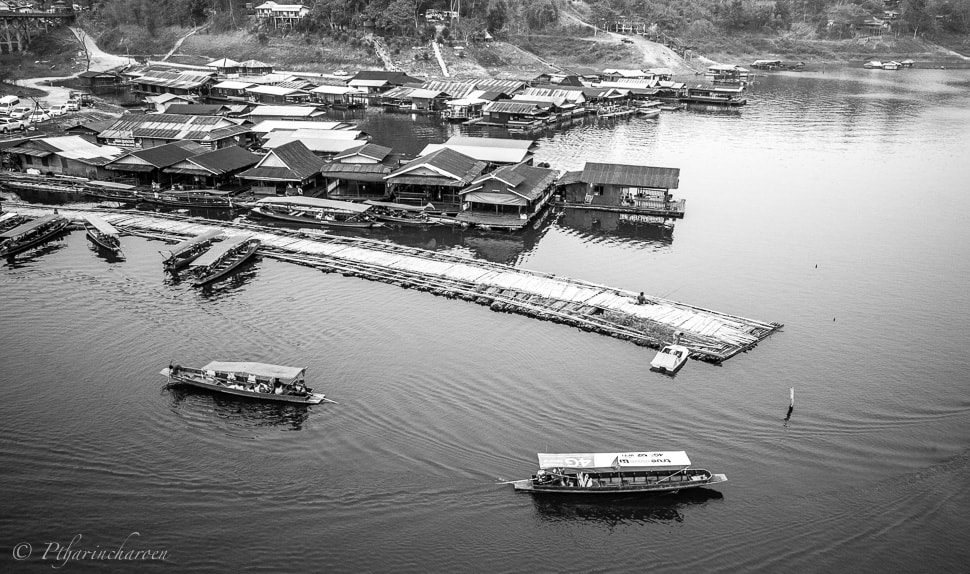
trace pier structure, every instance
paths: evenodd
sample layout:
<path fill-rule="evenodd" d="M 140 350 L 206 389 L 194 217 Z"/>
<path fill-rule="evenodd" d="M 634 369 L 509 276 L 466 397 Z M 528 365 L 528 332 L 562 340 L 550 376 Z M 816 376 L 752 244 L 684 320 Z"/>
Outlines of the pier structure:
<path fill-rule="evenodd" d="M 236 231 L 250 234 L 261 241 L 260 255 L 334 272 L 416 289 L 489 306 L 492 310 L 516 313 L 564 324 L 629 341 L 642 346 L 657 348 L 679 337 L 680 343 L 689 347 L 694 358 L 717 363 L 750 349 L 784 325 L 736 316 L 657 297 L 646 297 L 646 303 L 639 303 L 637 293 L 584 281 L 455 255 L 430 251 L 372 239 L 331 235 L 321 230 L 276 228 L 248 223 L 210 220 L 173 214 L 61 206 L 59 212 L 70 219 L 81 220 L 86 213 L 95 212 L 123 233 L 175 242 L 213 230 Z M 6 210 L 38 217 L 51 211 L 24 204 L 8 204 Z"/>

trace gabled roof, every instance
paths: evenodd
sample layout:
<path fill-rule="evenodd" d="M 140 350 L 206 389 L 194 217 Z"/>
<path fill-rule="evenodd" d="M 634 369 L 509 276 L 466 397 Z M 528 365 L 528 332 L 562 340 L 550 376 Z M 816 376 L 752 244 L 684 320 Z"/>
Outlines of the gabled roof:
<path fill-rule="evenodd" d="M 243 90 L 250 87 L 257 85 L 252 82 L 241 81 L 235 80 L 227 80 L 211 86 L 214 89 L 222 89 Z"/>
<path fill-rule="evenodd" d="M 328 154 L 341 153 L 348 149 L 355 147 L 359 147 L 359 143 L 355 140 L 349 139 L 318 137 L 299 137 L 289 132 L 282 132 L 280 133 L 271 133 L 267 139 L 261 144 L 261 148 L 269 150 L 278 148 L 293 142 L 302 142 L 305 147 L 315 154 L 320 153 Z"/>
<path fill-rule="evenodd" d="M 650 187 L 668 189 L 676 189 L 679 185 L 679 168 L 654 167 L 648 166 L 601 163 L 587 162 L 580 177 L 580 181 L 590 184 L 620 185 L 635 187 Z"/>
<path fill-rule="evenodd" d="M 173 114 L 198 115 L 219 115 L 229 110 L 226 106 L 219 104 L 172 104 L 166 108 L 166 113 Z"/>
<path fill-rule="evenodd" d="M 239 146 L 229 146 L 188 158 L 186 162 L 193 164 L 214 175 L 219 175 L 255 165 L 260 161 L 261 156 L 251 152 Z"/>
<path fill-rule="evenodd" d="M 278 105 L 280 106 L 258 106 L 245 115 L 251 117 L 281 117 L 304 118 L 310 118 L 323 116 L 325 112 L 312 106 Z"/>
<path fill-rule="evenodd" d="M 360 80 L 382 80 L 393 84 L 400 85 L 410 83 L 421 84 L 421 80 L 409 76 L 404 72 L 396 71 L 374 70 L 360 70 L 351 79 L 351 81 Z"/>
<path fill-rule="evenodd" d="M 323 161 L 311 151 L 301 141 L 291 141 L 271 151 L 259 161 L 256 167 L 239 174 L 239 178 L 264 179 L 269 179 L 281 181 L 304 180 L 320 172 Z M 278 166 L 273 164 L 282 164 Z"/>
<path fill-rule="evenodd" d="M 78 77 L 87 79 L 91 78 L 104 77 L 118 78 L 118 75 L 116 73 L 105 71 L 98 72 L 98 71 L 89 70 L 78 74 Z"/>
<path fill-rule="evenodd" d="M 363 145 L 348 149 L 334 157 L 334 161 L 338 161 L 344 159 L 355 156 L 360 156 L 372 159 L 376 162 L 381 162 L 392 152 L 392 148 L 369 143 Z"/>
<path fill-rule="evenodd" d="M 453 184 L 466 184 L 479 175 L 486 168 L 486 163 L 472 158 L 448 148 L 443 148 L 427 155 L 415 159 L 388 175 L 385 179 L 396 181 L 401 181 L 411 173 L 423 168 L 436 173 L 442 178 L 452 180 Z M 439 179 L 434 176 L 421 175 L 422 178 L 432 177 Z"/>
<path fill-rule="evenodd" d="M 112 163 L 120 166 L 126 163 L 126 158 L 137 158 L 140 162 L 132 162 L 147 164 L 159 169 L 171 166 L 183 160 L 206 152 L 208 149 L 192 141 L 176 141 L 168 144 L 130 152 Z"/>
<path fill-rule="evenodd" d="M 283 120 L 264 120 L 252 127 L 251 131 L 258 134 L 276 131 L 294 131 L 302 129 L 325 130 L 350 130 L 357 127 L 353 124 L 342 122 Z"/>
<path fill-rule="evenodd" d="M 205 65 L 206 67 L 221 68 L 231 68 L 238 67 L 240 63 L 228 58 L 223 58 L 218 60 L 213 61 Z"/>
<path fill-rule="evenodd" d="M 484 105 L 483 112 L 511 113 L 512 114 L 528 114 L 535 115 L 542 111 L 536 103 L 524 102 L 500 101 L 494 101 Z"/>
<path fill-rule="evenodd" d="M 285 87 L 278 85 L 256 85 L 245 89 L 251 93 L 271 95 L 284 96 L 302 93 L 307 93 L 306 91 L 298 88 L 290 87 Z"/>
<path fill-rule="evenodd" d="M 115 146 L 100 145 L 95 144 L 79 136 L 74 135 L 62 136 L 30 139 L 21 143 L 16 147 L 26 149 L 41 150 L 67 158 L 76 160 L 95 165 L 103 165 L 122 155 L 125 151 Z M 9 148 L 10 153 L 16 153 L 13 148 Z"/>
<path fill-rule="evenodd" d="M 165 71 L 148 69 L 140 76 L 134 79 L 133 82 L 139 84 L 143 84 L 180 89 L 192 89 L 200 87 L 212 81 L 214 72 L 182 71 Z"/>
<path fill-rule="evenodd" d="M 491 180 L 499 181 L 506 186 L 506 192 L 519 196 L 530 201 L 539 198 L 546 189 L 556 180 L 557 174 L 555 170 L 530 166 L 523 164 L 517 164 L 502 167 L 494 171 L 476 178 L 468 187 L 458 193 L 462 195 L 481 189 L 484 183 Z"/>
<path fill-rule="evenodd" d="M 162 113 L 164 114 L 126 114 L 97 136 L 102 139 L 121 139 L 152 138 L 157 139 L 211 141 L 250 131 L 250 129 L 238 125 L 231 120 L 220 116 L 202 116 Z"/>
<path fill-rule="evenodd" d="M 272 68 L 272 66 L 270 65 L 254 59 L 250 59 L 240 63 L 239 66 L 243 68 L 248 68 L 252 69 L 259 68 Z"/>
<path fill-rule="evenodd" d="M 420 154 L 426 155 L 443 148 L 449 148 L 474 159 L 494 163 L 518 163 L 528 159 L 535 144 L 535 140 L 521 139 L 472 137 L 464 136 L 454 136 L 442 144 L 428 144 Z"/>
<path fill-rule="evenodd" d="M 383 182 L 384 176 L 391 172 L 391 168 L 383 164 L 363 163 L 342 163 L 336 162 L 323 165 L 321 170 L 322 176 L 333 179 L 342 179 L 358 181 Z"/>

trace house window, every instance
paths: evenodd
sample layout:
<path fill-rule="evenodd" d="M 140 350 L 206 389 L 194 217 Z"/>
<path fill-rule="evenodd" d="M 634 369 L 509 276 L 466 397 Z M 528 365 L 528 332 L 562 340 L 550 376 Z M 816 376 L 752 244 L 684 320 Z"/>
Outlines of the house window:
<path fill-rule="evenodd" d="M 31 156 L 29 155 L 25 155 L 24 157 L 26 165 L 33 165 L 33 161 Z"/>
<path fill-rule="evenodd" d="M 593 186 L 593 195 L 599 196 L 603 195 L 604 190 L 604 186 L 600 184 L 597 184 Z"/>
<path fill-rule="evenodd" d="M 66 158 L 62 157 L 60 157 L 60 161 L 62 169 L 66 171 L 67 169 L 68 171 L 68 162 Z"/>

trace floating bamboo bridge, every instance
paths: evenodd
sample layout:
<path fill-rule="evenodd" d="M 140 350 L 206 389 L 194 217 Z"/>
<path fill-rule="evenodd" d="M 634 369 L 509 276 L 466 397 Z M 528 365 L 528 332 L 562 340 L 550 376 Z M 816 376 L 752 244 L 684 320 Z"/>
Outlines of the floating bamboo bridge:
<path fill-rule="evenodd" d="M 126 234 L 174 242 L 212 230 L 223 230 L 230 234 L 251 234 L 263 243 L 259 253 L 263 256 L 351 276 L 378 281 L 489 306 L 492 310 L 522 314 L 633 342 L 638 345 L 658 348 L 674 339 L 675 333 L 679 333 L 681 343 L 691 349 L 693 358 L 718 363 L 751 348 L 784 325 L 735 316 L 656 297 L 648 297 L 645 304 L 637 304 L 637 293 L 578 280 L 455 255 L 436 252 L 365 238 L 339 236 L 309 229 L 289 230 L 241 222 L 219 221 L 180 215 L 70 206 L 57 208 L 60 214 L 79 221 L 85 214 L 94 212 Z M 51 209 L 5 201 L 6 210 L 35 216 L 49 213 Z"/>

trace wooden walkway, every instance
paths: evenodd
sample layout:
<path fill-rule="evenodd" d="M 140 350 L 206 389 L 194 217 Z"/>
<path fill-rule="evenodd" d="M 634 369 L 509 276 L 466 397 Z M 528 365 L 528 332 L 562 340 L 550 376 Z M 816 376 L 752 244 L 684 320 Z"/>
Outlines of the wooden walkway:
<path fill-rule="evenodd" d="M 252 234 L 262 242 L 260 253 L 264 256 L 335 272 L 417 289 L 452 298 L 459 298 L 487 306 L 496 311 L 513 312 L 556 322 L 634 342 L 639 345 L 657 348 L 672 340 L 675 332 L 681 332 L 681 343 L 692 349 L 692 357 L 717 363 L 752 348 L 783 325 L 730 315 L 656 297 L 648 297 L 648 304 L 636 304 L 637 293 L 559 276 L 517 268 L 506 265 L 424 250 L 366 238 L 335 236 L 319 230 L 289 230 L 252 224 L 203 219 L 171 214 L 63 206 L 58 209 L 61 214 L 76 220 L 82 219 L 85 213 L 96 212 L 123 233 L 175 242 L 213 229 Z M 28 204 L 4 202 L 5 210 L 36 216 L 51 212 Z"/>

